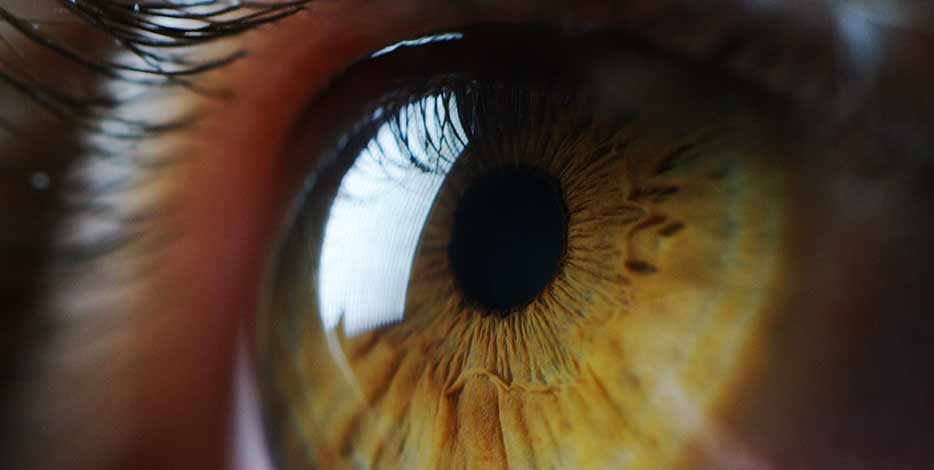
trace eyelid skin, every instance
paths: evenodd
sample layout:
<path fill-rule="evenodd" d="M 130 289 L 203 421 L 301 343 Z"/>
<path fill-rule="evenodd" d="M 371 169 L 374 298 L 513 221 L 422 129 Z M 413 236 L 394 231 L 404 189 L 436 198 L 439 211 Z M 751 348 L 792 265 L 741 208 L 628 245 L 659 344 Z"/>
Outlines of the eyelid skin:
<path fill-rule="evenodd" d="M 718 36 L 750 20 L 775 27 L 771 42 L 811 52 L 812 64 L 793 64 L 778 69 L 761 81 L 779 90 L 806 90 L 809 73 L 817 82 L 828 77 L 841 62 L 834 58 L 843 44 L 829 9 L 809 3 L 796 9 L 773 3 L 771 9 L 750 6 L 757 2 L 690 2 L 674 1 L 600 2 L 535 5 L 530 2 L 457 2 L 324 0 L 309 4 L 308 11 L 240 38 L 251 57 L 215 75 L 214 83 L 237 93 L 233 101 L 203 103 L 204 123 L 187 132 L 179 149 L 196 144 L 197 158 L 171 172 L 180 180 L 179 211 L 161 223 L 178 227 L 183 236 L 158 254 L 160 266 L 142 295 L 127 308 L 149 319 L 132 325 L 130 350 L 115 361 L 133 370 L 121 376 L 132 388 L 129 408 L 110 418 L 131 423 L 127 440 L 137 446 L 117 458 L 114 468 L 139 468 L 142 461 L 155 468 L 226 468 L 235 342 L 243 321 L 248 338 L 270 251 L 285 214 L 288 198 L 303 177 L 292 162 L 282 158 L 295 124 L 331 80 L 356 61 L 389 44 L 423 34 L 484 21 L 561 23 L 569 29 L 598 29 L 615 23 L 690 57 L 704 58 L 721 49 Z M 755 53 L 726 65 L 740 73 L 761 74 L 754 66 Z M 896 56 L 892 59 L 921 64 L 921 58 Z M 931 76 L 930 68 L 918 66 L 917 76 Z M 791 26 L 805 16 L 812 20 L 796 29 Z M 933 109 L 928 102 L 920 104 L 921 109 Z"/>

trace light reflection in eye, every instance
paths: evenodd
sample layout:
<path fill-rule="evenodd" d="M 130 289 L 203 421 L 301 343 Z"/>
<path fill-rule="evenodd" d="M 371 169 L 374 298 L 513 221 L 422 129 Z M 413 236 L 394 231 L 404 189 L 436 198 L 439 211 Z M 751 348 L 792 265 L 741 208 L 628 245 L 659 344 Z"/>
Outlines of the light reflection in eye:
<path fill-rule="evenodd" d="M 390 53 L 402 47 L 408 47 L 424 45 L 432 43 L 456 40 L 463 38 L 463 34 L 455 32 L 427 36 L 422 38 L 400 41 L 400 42 L 386 47 L 372 54 L 373 59 Z"/>
<path fill-rule="evenodd" d="M 260 353 L 271 446 L 285 468 L 443 468 L 478 465 L 494 468 L 559 465 L 589 468 L 628 463 L 634 468 L 664 468 L 676 459 L 693 433 L 703 428 L 741 363 L 740 348 L 773 291 L 786 216 L 785 172 L 771 165 L 780 153 L 765 128 L 769 114 L 747 108 L 743 99 L 715 87 L 666 114 L 633 107 L 615 115 L 593 100 L 586 80 L 556 77 L 438 73 L 427 72 L 422 81 L 392 81 L 375 102 L 384 104 L 369 115 L 373 126 L 336 139 L 343 150 L 331 165 L 319 170 L 282 248 Z M 671 84 L 660 65 L 651 80 Z M 531 272 L 545 274 L 540 285 L 529 281 Z"/>
<path fill-rule="evenodd" d="M 332 330 L 342 322 L 344 335 L 351 336 L 400 320 L 403 316 L 412 266 L 421 231 L 435 198 L 452 166 L 463 150 L 465 143 L 465 134 L 456 116 L 452 119 L 453 127 L 442 130 L 440 123 L 445 121 L 448 113 L 457 114 L 455 96 L 444 97 L 428 96 L 421 101 L 405 106 L 399 112 L 398 119 L 383 124 L 355 161 L 342 180 L 326 222 L 317 279 L 321 317 L 325 330 Z M 439 119 L 421 120 L 419 115 L 426 112 L 437 114 Z M 414 162 L 435 162 L 435 167 L 427 171 Z M 405 128 L 400 132 L 394 129 L 397 124 Z M 399 137 L 403 135 L 409 138 L 404 142 Z"/>

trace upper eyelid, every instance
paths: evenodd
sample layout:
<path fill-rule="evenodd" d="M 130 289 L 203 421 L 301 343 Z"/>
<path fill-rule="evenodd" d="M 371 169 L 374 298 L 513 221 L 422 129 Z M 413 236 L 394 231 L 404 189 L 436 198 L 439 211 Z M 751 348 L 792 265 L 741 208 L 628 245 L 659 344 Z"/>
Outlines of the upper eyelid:
<path fill-rule="evenodd" d="M 816 107 L 831 108 L 834 100 L 858 99 L 851 93 L 868 88 L 863 81 L 872 77 L 885 54 L 885 26 L 875 21 L 878 16 L 855 5 L 826 2 L 753 2 L 734 0 L 707 2 L 702 6 L 682 0 L 656 1 L 633 0 L 620 5 L 592 2 L 597 7 L 572 9 L 551 6 L 535 7 L 520 13 L 511 12 L 509 21 L 556 24 L 572 33 L 577 30 L 620 29 L 659 47 L 698 61 L 709 61 L 742 79 L 749 80 L 767 90 Z M 457 6 L 464 16 L 489 21 L 484 12 L 485 4 L 466 2 Z M 400 40 L 441 31 L 456 31 L 458 24 L 451 24 L 449 28 L 415 31 Z M 373 46 L 372 52 L 395 42 L 390 40 Z M 440 2 L 429 0 L 420 3 L 435 4 Z M 819 98 L 823 100 L 818 106 L 813 102 Z"/>
<path fill-rule="evenodd" d="M 702 8 L 683 1 L 647 1 L 635 0 L 618 6 L 592 2 L 597 8 L 583 14 L 549 6 L 511 14 L 508 21 L 558 25 L 569 33 L 606 29 L 619 30 L 689 60 L 706 62 L 777 95 L 791 99 L 811 109 L 831 109 L 833 101 L 853 97 L 849 86 L 871 75 L 871 69 L 879 57 L 866 57 L 878 53 L 879 31 L 872 31 L 871 17 L 859 15 L 859 10 L 830 5 L 824 2 L 812 2 L 803 7 L 795 3 L 773 3 L 771 8 L 756 7 L 753 2 L 722 0 L 713 3 L 722 8 L 716 8 L 707 3 Z M 458 4 L 461 16 L 490 21 L 482 3 Z M 402 41 L 432 33 L 458 31 L 458 24 L 454 22 L 449 27 L 415 31 L 394 39 Z M 372 43 L 370 53 L 377 52 L 395 40 Z M 438 3 L 430 0 L 419 2 L 426 5 Z M 367 55 L 362 55 L 355 60 L 363 60 Z M 462 24 L 470 27 L 471 20 Z"/>
<path fill-rule="evenodd" d="M 544 15 L 551 20 L 563 22 L 571 28 L 589 28 L 610 17 L 610 22 L 620 23 L 640 35 L 695 56 L 714 55 L 728 50 L 733 56 L 722 59 L 736 61 L 734 68 L 743 69 L 743 61 L 755 60 L 757 45 L 767 52 L 777 42 L 786 41 L 795 35 L 788 33 L 808 14 L 809 35 L 824 36 L 816 41 L 809 37 L 808 47 L 815 43 L 846 42 L 847 36 L 838 34 L 840 24 L 834 24 L 833 8 L 821 1 L 806 7 L 789 7 L 792 3 L 774 3 L 768 8 L 755 7 L 753 2 L 722 0 L 716 3 L 717 8 L 709 6 L 699 8 L 682 1 L 645 2 L 636 0 L 619 6 L 589 8 L 591 14 L 580 14 L 553 7 Z M 193 10 L 189 13 L 203 14 L 209 23 L 186 27 L 170 16 L 180 16 L 169 10 L 147 10 L 144 2 L 142 10 L 106 8 L 99 12 L 99 19 L 90 15 L 95 9 L 93 0 L 68 5 L 74 13 L 99 29 L 103 29 L 124 43 L 124 48 L 156 44 L 176 46 L 206 44 L 230 35 L 246 32 L 259 26 L 292 15 L 305 5 L 313 4 L 316 0 L 282 0 L 262 9 L 240 11 L 244 6 L 221 8 L 215 5 Z M 184 84 L 188 77 L 220 67 L 240 57 L 240 52 L 189 65 L 174 63 L 167 55 L 164 63 L 154 56 L 141 66 L 91 60 L 42 35 L 30 30 L 30 23 L 12 16 L 4 9 L 5 20 L 37 41 L 48 41 L 47 46 L 96 71 L 117 80 L 148 80 L 145 76 L 158 76 Z M 775 80 L 768 85 L 787 91 L 790 87 L 813 95 L 815 85 L 811 81 L 797 79 L 809 71 L 798 70 L 772 72 L 771 76 L 795 77 L 782 82 Z M 774 34 L 765 41 L 748 32 L 749 21 L 761 25 L 768 24 Z M 793 68 L 799 64 L 775 63 L 770 65 L 773 71 L 782 67 Z M 839 57 L 831 57 L 825 63 L 834 62 L 826 68 L 839 69 Z M 424 1 L 438 8 L 447 8 L 442 2 Z M 478 6 L 467 3 L 459 8 L 468 11 Z M 107 116 L 95 111 L 91 118 L 100 119 Z M 95 107 L 83 107 L 76 114 L 81 118 L 81 112 Z M 821 49 L 807 48 L 807 53 L 811 54 Z M 830 50 L 840 49 L 836 44 L 830 44 Z M 163 16 L 145 17 L 146 12 Z M 143 77 L 133 76 L 133 72 L 142 72 Z M 180 34 L 187 31 L 197 34 Z M 827 75 L 826 70 L 817 75 Z"/>

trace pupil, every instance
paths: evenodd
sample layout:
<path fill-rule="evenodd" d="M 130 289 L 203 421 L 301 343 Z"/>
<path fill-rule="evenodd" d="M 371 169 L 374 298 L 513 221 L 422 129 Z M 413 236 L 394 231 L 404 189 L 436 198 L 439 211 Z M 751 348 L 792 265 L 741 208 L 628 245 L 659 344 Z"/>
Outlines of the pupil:
<path fill-rule="evenodd" d="M 541 171 L 523 168 L 513 168 L 495 171 L 480 178 L 467 188 L 455 211 L 449 255 L 454 275 L 463 294 L 467 299 L 488 310 L 506 313 L 535 299 L 555 276 L 566 248 L 567 234 L 567 215 L 559 183 L 556 178 Z"/>

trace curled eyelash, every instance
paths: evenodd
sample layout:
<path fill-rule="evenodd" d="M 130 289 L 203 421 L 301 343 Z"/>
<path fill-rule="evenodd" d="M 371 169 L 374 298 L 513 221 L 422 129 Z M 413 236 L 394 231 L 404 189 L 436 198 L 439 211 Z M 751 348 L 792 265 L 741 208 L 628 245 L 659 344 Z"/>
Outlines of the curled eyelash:
<path fill-rule="evenodd" d="M 0 21 L 29 43 L 47 50 L 89 76 L 101 77 L 113 82 L 123 82 L 137 87 L 137 91 L 126 97 L 116 98 L 94 92 L 67 92 L 37 76 L 23 60 L 0 59 L 0 82 L 13 92 L 27 99 L 57 118 L 79 129 L 122 139 L 136 139 L 182 127 L 187 119 L 158 123 L 120 117 L 114 112 L 118 107 L 148 94 L 150 90 L 180 87 L 194 93 L 219 98 L 230 96 L 226 92 L 201 88 L 197 82 L 198 77 L 233 63 L 247 55 L 244 50 L 205 54 L 199 46 L 228 39 L 295 14 L 312 0 L 285 0 L 274 2 L 256 2 L 233 0 L 169 0 L 142 2 L 115 0 L 56 0 L 61 9 L 68 12 L 82 31 L 112 45 L 106 57 L 122 57 L 118 60 L 106 58 L 97 50 L 70 45 L 54 33 L 55 26 L 62 25 L 24 18 L 5 7 L 0 7 Z M 13 56 L 18 55 L 11 38 L 0 32 L 0 41 Z M 10 118 L 5 118 L 4 130 L 21 134 Z"/>

